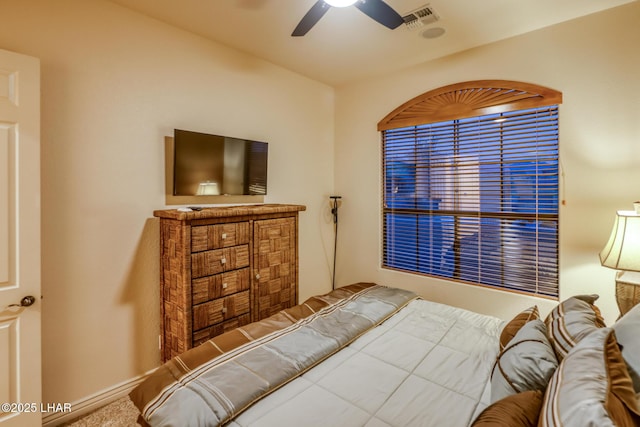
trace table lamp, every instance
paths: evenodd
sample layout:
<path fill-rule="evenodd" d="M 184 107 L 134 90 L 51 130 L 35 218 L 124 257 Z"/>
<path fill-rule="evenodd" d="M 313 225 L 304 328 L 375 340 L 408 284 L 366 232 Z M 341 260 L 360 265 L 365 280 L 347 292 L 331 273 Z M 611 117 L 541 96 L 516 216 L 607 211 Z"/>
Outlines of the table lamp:
<path fill-rule="evenodd" d="M 620 270 L 616 276 L 616 300 L 622 316 L 640 301 L 640 212 L 636 205 L 636 211 L 618 211 L 611 235 L 607 243 L 599 255 L 602 266 Z"/>

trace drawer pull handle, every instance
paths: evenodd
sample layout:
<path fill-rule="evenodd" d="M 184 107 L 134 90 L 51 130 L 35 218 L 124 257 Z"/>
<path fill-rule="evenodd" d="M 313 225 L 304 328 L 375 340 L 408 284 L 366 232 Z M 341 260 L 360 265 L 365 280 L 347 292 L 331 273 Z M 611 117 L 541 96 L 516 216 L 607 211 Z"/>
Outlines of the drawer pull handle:
<path fill-rule="evenodd" d="M 223 315 L 227 313 L 227 308 L 225 307 L 223 307 L 221 311 Z"/>
<path fill-rule="evenodd" d="M 223 289 L 227 289 L 228 285 L 227 283 L 223 283 L 222 286 Z"/>
<path fill-rule="evenodd" d="M 226 233 L 222 233 L 221 235 L 221 239 L 224 240 L 227 238 L 227 234 Z"/>
<path fill-rule="evenodd" d="M 222 263 L 220 264 L 226 264 L 226 258 L 221 258 L 220 262 Z"/>

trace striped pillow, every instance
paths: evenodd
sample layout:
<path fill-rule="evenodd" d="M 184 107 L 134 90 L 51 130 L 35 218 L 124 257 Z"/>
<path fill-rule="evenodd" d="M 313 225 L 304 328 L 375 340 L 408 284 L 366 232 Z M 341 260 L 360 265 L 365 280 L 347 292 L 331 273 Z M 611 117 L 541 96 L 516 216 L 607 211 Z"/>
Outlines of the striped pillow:
<path fill-rule="evenodd" d="M 532 320 L 539 319 L 540 317 L 538 307 L 534 305 L 523 311 L 517 315 L 510 321 L 506 325 L 503 329 L 500 336 L 500 350 L 502 351 L 522 327 L 523 325 Z"/>
<path fill-rule="evenodd" d="M 543 321 L 536 319 L 525 324 L 496 359 L 491 376 L 491 402 L 495 402 L 508 396 L 517 393 L 530 390 L 545 390 L 551 377 L 558 366 L 558 362 L 546 334 L 546 327 Z"/>
<path fill-rule="evenodd" d="M 554 374 L 545 394 L 538 427 L 583 427 L 587 426 L 610 427 L 636 427 L 640 425 L 640 410 L 636 401 L 630 378 L 613 330 L 609 328 L 600 328 L 583 339 L 570 351 Z"/>
<path fill-rule="evenodd" d="M 580 295 L 571 297 L 561 303 L 552 310 L 545 320 L 547 326 L 549 339 L 553 347 L 559 362 L 567 355 L 567 354 L 579 341 L 597 329 L 602 328 L 606 326 L 599 309 L 593 304 L 600 296 L 595 295 Z"/>

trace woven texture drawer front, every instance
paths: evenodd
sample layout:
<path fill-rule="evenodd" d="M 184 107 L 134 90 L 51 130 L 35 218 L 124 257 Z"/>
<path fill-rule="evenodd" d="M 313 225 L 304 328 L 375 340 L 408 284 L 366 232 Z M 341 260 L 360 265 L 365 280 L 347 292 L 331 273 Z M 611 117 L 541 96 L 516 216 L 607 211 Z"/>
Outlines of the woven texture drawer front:
<path fill-rule="evenodd" d="M 191 258 L 192 264 L 192 278 L 195 279 L 249 266 L 249 249 L 247 244 L 239 246 L 196 253 L 192 254 Z"/>
<path fill-rule="evenodd" d="M 243 314 L 249 313 L 249 291 L 245 291 L 227 297 L 216 299 L 212 301 L 194 306 L 193 309 L 193 330 L 196 331 L 230 319 Z"/>
<path fill-rule="evenodd" d="M 296 221 L 292 218 L 283 218 L 260 221 L 256 221 L 254 227 L 254 267 L 258 273 L 257 277 L 257 305 L 254 309 L 254 316 L 259 320 L 272 315 L 281 310 L 288 308 L 297 304 L 297 288 L 290 284 L 296 282 L 298 260 L 297 256 Z"/>
<path fill-rule="evenodd" d="M 244 314 L 229 320 L 195 332 L 193 334 L 193 346 L 196 346 L 208 340 L 209 339 L 240 326 L 248 325 L 251 321 L 251 317 L 250 314 Z"/>
<path fill-rule="evenodd" d="M 193 291 L 192 301 L 194 305 L 206 302 L 213 299 L 230 295 L 234 293 L 249 289 L 250 283 L 249 268 L 242 268 L 242 269 L 197 279 L 194 279 L 192 283 L 192 293 Z"/>
<path fill-rule="evenodd" d="M 249 222 L 241 222 L 239 223 L 217 224 L 213 225 L 199 226 L 192 227 L 191 242 L 192 248 L 192 252 L 198 252 L 235 246 L 242 244 L 247 244 L 249 241 Z"/>

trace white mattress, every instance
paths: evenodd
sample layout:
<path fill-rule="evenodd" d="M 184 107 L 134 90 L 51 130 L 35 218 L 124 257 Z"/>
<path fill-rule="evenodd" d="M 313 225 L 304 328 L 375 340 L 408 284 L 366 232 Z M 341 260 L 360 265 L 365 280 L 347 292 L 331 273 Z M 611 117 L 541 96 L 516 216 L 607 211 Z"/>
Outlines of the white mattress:
<path fill-rule="evenodd" d="M 234 427 L 352 427 L 356 426 L 379 427 L 404 427 L 415 426 L 452 427 L 469 426 L 480 411 L 488 405 L 490 394 L 490 374 L 499 349 L 498 338 L 503 325 L 503 320 L 424 300 L 415 300 L 387 321 L 367 333 L 320 364 L 253 405 L 227 425 Z"/>

